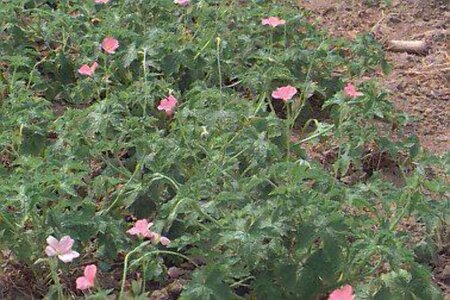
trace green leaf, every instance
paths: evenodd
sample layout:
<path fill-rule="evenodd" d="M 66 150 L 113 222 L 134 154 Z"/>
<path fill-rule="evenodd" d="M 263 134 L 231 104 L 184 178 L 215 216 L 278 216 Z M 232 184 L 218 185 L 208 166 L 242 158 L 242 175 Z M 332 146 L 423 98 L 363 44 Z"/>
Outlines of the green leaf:
<path fill-rule="evenodd" d="M 200 269 L 196 269 L 192 274 L 192 279 L 187 286 L 185 291 L 182 292 L 180 299 L 186 300 L 190 299 L 221 300 L 236 299 L 240 298 L 233 294 L 229 287 L 224 281 L 224 277 L 220 270 L 212 266 L 207 266 Z"/>

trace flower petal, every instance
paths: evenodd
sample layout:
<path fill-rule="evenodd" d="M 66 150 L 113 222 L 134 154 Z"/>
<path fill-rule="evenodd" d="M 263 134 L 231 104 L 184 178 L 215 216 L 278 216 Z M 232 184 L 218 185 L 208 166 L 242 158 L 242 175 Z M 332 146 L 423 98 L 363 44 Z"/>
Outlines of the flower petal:
<path fill-rule="evenodd" d="M 169 95 L 168 97 L 161 100 L 159 106 L 156 108 L 159 110 L 163 110 L 165 111 L 167 116 L 171 116 L 177 103 L 177 99 L 172 95 Z"/>
<path fill-rule="evenodd" d="M 56 250 L 52 247 L 51 246 L 47 246 L 45 249 L 45 254 L 46 252 L 47 256 L 51 257 L 57 255 L 57 254 Z"/>
<path fill-rule="evenodd" d="M 189 4 L 190 0 L 174 0 L 174 3 L 179 5 L 182 6 L 187 6 Z"/>
<path fill-rule="evenodd" d="M 280 99 L 286 101 L 291 100 L 293 96 L 297 93 L 297 89 L 296 88 L 289 85 L 288 86 L 280 87 L 276 89 L 276 90 L 272 92 L 272 97 L 275 99 Z"/>
<path fill-rule="evenodd" d="M 354 98 L 352 99 L 365 95 L 362 93 L 357 91 L 356 87 L 353 84 L 349 83 L 345 86 L 344 91 L 344 92 L 347 97 Z"/>
<path fill-rule="evenodd" d="M 78 70 L 78 72 L 80 75 L 91 76 L 93 75 L 93 70 L 86 64 L 82 65 Z"/>
<path fill-rule="evenodd" d="M 353 289 L 351 285 L 346 285 L 342 287 L 333 291 L 329 296 L 328 300 L 353 300 L 355 299 L 355 295 L 353 293 Z"/>
<path fill-rule="evenodd" d="M 86 290 L 93 287 L 93 283 L 86 278 L 87 277 L 81 276 L 83 277 L 78 277 L 76 280 L 76 288 L 82 290 Z"/>
<path fill-rule="evenodd" d="M 65 263 L 70 262 L 72 262 L 73 259 L 78 257 L 81 255 L 77 252 L 75 251 L 71 251 L 69 252 L 64 254 L 58 255 L 58 258 Z"/>
<path fill-rule="evenodd" d="M 160 239 L 160 243 L 165 246 L 169 245 L 171 241 L 166 237 L 162 236 Z"/>
<path fill-rule="evenodd" d="M 261 23 L 263 25 L 268 25 L 272 27 L 276 27 L 282 25 L 283 25 L 287 22 L 286 21 L 277 17 L 268 17 L 270 18 L 263 19 Z"/>
<path fill-rule="evenodd" d="M 86 277 L 89 281 L 93 283 L 95 279 L 96 275 L 97 269 L 96 265 L 90 264 L 92 265 L 87 265 L 84 270 L 84 277 Z"/>
<path fill-rule="evenodd" d="M 116 49 L 119 47 L 119 42 L 117 39 L 110 37 L 106 37 L 102 42 L 101 46 L 105 52 L 106 52 L 109 54 L 114 54 Z"/>
<path fill-rule="evenodd" d="M 97 68 L 99 66 L 97 62 L 94 62 L 90 67 L 90 68 L 92 72 L 93 74 L 94 72 Z"/>
<path fill-rule="evenodd" d="M 126 232 L 131 235 L 135 235 L 139 234 L 139 230 L 137 228 L 133 227 L 128 230 Z"/>
<path fill-rule="evenodd" d="M 64 254 L 71 251 L 71 249 L 74 243 L 74 240 L 69 236 L 63 236 L 60 241 L 57 250 L 60 254 Z"/>
<path fill-rule="evenodd" d="M 142 219 L 137 221 L 136 221 L 135 225 L 133 226 L 137 229 L 142 232 L 146 231 L 147 229 L 148 231 L 149 225 L 149 224 L 147 220 L 146 219 Z"/>
<path fill-rule="evenodd" d="M 54 237 L 50 235 L 46 240 L 47 244 L 56 249 L 58 247 L 59 243 L 59 241 Z"/>

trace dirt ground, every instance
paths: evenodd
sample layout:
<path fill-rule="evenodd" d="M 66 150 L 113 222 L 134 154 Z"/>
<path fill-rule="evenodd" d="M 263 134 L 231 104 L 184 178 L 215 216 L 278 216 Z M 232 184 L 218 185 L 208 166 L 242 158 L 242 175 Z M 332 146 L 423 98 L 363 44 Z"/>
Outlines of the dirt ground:
<path fill-rule="evenodd" d="M 352 39 L 358 34 L 364 32 L 371 32 L 378 41 L 385 45 L 391 40 L 423 40 L 429 45 L 429 51 L 424 55 L 410 54 L 403 52 L 393 52 L 387 51 L 386 55 L 393 68 L 392 72 L 387 76 L 376 74 L 379 79 L 391 93 L 390 99 L 398 110 L 406 113 L 411 119 L 406 128 L 408 134 L 417 134 L 424 148 L 432 153 L 439 154 L 447 153 L 450 149 L 450 58 L 449 54 L 450 44 L 448 37 L 447 25 L 450 20 L 450 0 L 391 0 L 389 5 L 386 0 L 298 0 L 300 6 L 312 11 L 311 21 L 319 27 L 334 36 L 340 36 Z M 450 252 L 446 249 L 441 249 L 432 264 L 435 282 L 440 286 L 446 295 L 445 299 L 450 300 Z"/>
<path fill-rule="evenodd" d="M 432 153 L 442 154 L 450 150 L 450 108 L 449 104 L 450 96 L 450 57 L 448 51 L 450 44 L 448 38 L 447 24 L 450 18 L 449 1 L 443 0 L 391 0 L 391 4 L 385 4 L 385 0 L 299 0 L 299 5 L 313 12 L 312 21 L 319 27 L 335 36 L 342 36 L 352 39 L 358 34 L 364 32 L 370 32 L 382 43 L 392 40 L 424 40 L 431 46 L 427 55 L 421 55 L 386 51 L 387 59 L 392 63 L 393 71 L 387 76 L 379 75 L 386 87 L 391 93 L 391 99 L 397 109 L 406 113 L 411 119 L 407 126 L 407 132 L 417 134 L 423 146 Z"/>

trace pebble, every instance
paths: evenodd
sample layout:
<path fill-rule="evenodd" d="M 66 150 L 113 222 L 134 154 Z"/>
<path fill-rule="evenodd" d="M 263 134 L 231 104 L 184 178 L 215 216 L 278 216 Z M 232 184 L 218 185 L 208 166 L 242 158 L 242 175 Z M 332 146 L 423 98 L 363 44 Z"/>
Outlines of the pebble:
<path fill-rule="evenodd" d="M 401 20 L 398 16 L 392 15 L 389 19 L 390 22 L 394 24 L 397 24 L 401 23 Z"/>

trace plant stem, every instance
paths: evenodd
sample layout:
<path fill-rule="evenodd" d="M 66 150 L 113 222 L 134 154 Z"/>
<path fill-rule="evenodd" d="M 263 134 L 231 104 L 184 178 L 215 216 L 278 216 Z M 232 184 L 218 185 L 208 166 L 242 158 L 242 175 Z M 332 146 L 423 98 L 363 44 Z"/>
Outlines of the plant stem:
<path fill-rule="evenodd" d="M 143 270 L 142 269 L 143 274 L 142 281 L 141 293 L 144 294 L 145 294 L 145 289 L 146 273 L 147 263 L 147 259 L 144 259 L 142 266 Z"/>
<path fill-rule="evenodd" d="M 63 299 L 63 292 L 61 284 L 59 278 L 57 270 L 58 263 L 57 259 L 53 258 L 48 259 L 49 263 L 52 278 L 54 283 L 57 287 L 58 295 L 58 299 Z"/>
<path fill-rule="evenodd" d="M 108 208 L 100 212 L 100 215 L 103 215 L 109 212 L 116 204 L 117 203 L 124 192 L 129 183 L 133 181 L 135 177 L 139 174 L 143 166 L 145 156 L 143 156 L 142 160 L 136 165 L 134 173 L 132 175 L 122 188 L 117 195 L 115 199 L 110 205 Z"/>
<path fill-rule="evenodd" d="M 221 67 L 220 56 L 220 51 L 221 41 L 220 37 L 217 37 L 216 40 L 216 52 L 217 60 L 218 70 L 220 89 L 220 109 L 222 112 L 223 108 L 223 83 Z"/>
<path fill-rule="evenodd" d="M 126 276 L 128 268 L 128 262 L 131 255 L 138 251 L 150 243 L 150 241 L 146 241 L 142 243 L 141 244 L 131 251 L 125 256 L 124 265 L 122 276 L 120 294 L 119 292 L 118 300 L 122 299 L 123 294 L 125 289 Z"/>
<path fill-rule="evenodd" d="M 147 87 L 147 63 L 146 59 L 147 53 L 147 48 L 144 48 L 143 55 L 142 65 L 143 69 L 144 81 L 144 89 L 143 87 L 144 95 L 144 99 L 142 109 L 143 107 L 143 117 L 145 118 L 147 115 L 147 109 L 146 111 L 147 106 L 147 102 L 148 98 L 146 89 Z"/>
<path fill-rule="evenodd" d="M 292 129 L 291 123 L 293 123 L 291 119 L 292 118 L 291 113 L 291 104 L 287 102 L 286 103 L 287 116 L 286 125 L 286 152 L 287 150 L 286 157 L 286 161 L 289 162 L 290 154 L 290 145 L 291 127 Z"/>
<path fill-rule="evenodd" d="M 329 131 L 335 127 L 334 123 L 333 125 L 330 126 L 322 131 L 316 133 L 298 142 L 298 144 L 301 144 L 313 139 Z"/>
<path fill-rule="evenodd" d="M 141 257 L 136 260 L 131 264 L 130 263 L 130 267 L 134 266 L 134 265 L 139 263 L 142 259 L 146 258 L 151 255 L 156 254 L 167 254 L 177 256 L 182 258 L 188 261 L 198 268 L 200 266 L 193 261 L 193 260 L 186 256 L 182 254 L 175 252 L 167 250 L 156 250 L 154 251 L 148 252 L 146 253 Z"/>

